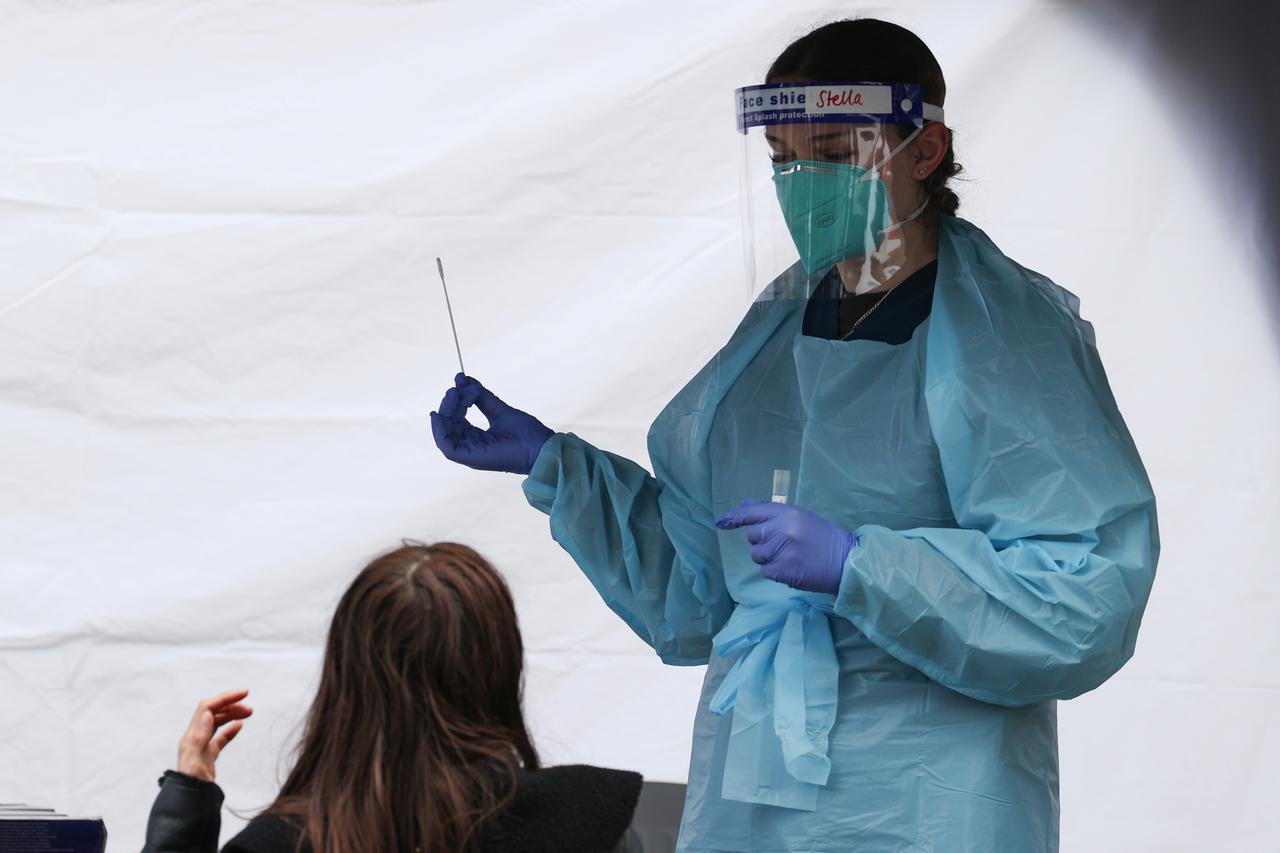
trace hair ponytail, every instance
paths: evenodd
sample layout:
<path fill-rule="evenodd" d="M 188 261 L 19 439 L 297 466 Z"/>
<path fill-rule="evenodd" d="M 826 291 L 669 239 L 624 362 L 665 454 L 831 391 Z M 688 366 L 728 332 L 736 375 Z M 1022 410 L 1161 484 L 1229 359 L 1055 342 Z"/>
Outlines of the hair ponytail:
<path fill-rule="evenodd" d="M 950 131 L 951 139 L 944 156 L 938 167 L 920 183 L 927 196 L 926 206 L 926 214 L 941 214 L 954 216 L 959 208 L 961 199 L 948 183 L 963 171 L 962 165 L 956 161 L 954 151 L 954 131 Z"/>

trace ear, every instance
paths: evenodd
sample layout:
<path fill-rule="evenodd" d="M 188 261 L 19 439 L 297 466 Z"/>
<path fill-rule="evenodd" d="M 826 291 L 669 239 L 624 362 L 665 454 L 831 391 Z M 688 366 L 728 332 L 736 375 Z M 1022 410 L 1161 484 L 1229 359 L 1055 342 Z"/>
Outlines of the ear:
<path fill-rule="evenodd" d="M 929 122 L 923 128 L 911 145 L 911 176 L 918 180 L 924 180 L 938 168 L 950 146 L 951 136 L 949 129 L 939 122 Z"/>

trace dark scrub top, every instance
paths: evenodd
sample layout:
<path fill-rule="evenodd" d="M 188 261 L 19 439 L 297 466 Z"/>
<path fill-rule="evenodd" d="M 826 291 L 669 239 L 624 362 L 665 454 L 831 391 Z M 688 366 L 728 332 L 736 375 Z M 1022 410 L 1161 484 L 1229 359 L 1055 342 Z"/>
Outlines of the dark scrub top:
<path fill-rule="evenodd" d="M 891 290 L 886 297 L 882 292 L 853 295 L 843 289 L 837 268 L 833 267 L 815 290 L 806 308 L 802 334 L 825 339 L 842 339 L 857 320 L 883 296 L 885 300 L 849 335 L 848 340 L 874 340 L 898 345 L 909 340 L 913 332 L 930 314 L 938 264 L 935 260 L 914 273 Z"/>

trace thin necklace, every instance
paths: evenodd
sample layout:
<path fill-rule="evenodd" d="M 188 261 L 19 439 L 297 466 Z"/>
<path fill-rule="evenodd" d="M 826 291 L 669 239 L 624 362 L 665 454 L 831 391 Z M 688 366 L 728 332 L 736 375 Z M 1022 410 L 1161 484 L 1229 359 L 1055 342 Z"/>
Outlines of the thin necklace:
<path fill-rule="evenodd" d="M 854 322 L 848 332 L 841 336 L 841 340 L 846 340 L 854 333 L 861 323 L 879 307 L 896 286 L 896 285 L 883 292 L 885 293 L 865 312 Z"/>

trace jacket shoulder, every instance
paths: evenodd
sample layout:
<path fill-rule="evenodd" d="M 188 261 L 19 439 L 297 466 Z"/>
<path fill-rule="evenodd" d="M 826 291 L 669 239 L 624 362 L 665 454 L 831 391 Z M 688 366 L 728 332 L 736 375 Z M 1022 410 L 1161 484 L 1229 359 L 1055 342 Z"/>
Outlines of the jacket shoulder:
<path fill-rule="evenodd" d="M 606 853 L 616 848 L 630 825 L 640 795 L 643 779 L 638 773 L 584 765 L 568 765 L 521 772 L 515 797 L 510 806 L 495 818 L 484 834 L 483 849 L 495 853 L 506 851 L 580 851 L 584 853 Z"/>
<path fill-rule="evenodd" d="M 278 815 L 268 813 L 256 816 L 235 836 L 222 848 L 222 853 L 295 853 L 300 832 L 298 828 Z M 307 847 L 303 851 L 307 851 L 311 848 Z"/>

